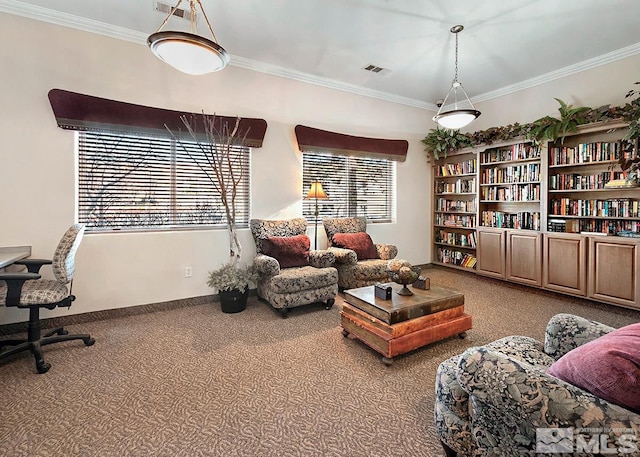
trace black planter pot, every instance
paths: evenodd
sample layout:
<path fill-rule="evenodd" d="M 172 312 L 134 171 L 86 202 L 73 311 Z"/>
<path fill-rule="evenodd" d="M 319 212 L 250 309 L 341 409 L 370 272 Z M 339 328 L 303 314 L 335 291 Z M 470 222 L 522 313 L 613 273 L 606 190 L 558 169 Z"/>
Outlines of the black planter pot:
<path fill-rule="evenodd" d="M 219 291 L 219 294 L 222 312 L 227 313 L 235 313 L 240 312 L 246 309 L 247 300 L 248 298 L 249 288 L 247 287 L 244 292 L 236 289 L 230 290 Z"/>

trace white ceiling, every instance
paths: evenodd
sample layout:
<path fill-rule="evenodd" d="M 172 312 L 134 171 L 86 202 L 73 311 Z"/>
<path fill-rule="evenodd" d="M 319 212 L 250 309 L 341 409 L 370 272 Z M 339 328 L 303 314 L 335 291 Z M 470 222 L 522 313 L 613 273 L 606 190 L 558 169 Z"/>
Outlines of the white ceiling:
<path fill-rule="evenodd" d="M 617 59 L 640 53 L 640 0 L 201 0 L 219 42 L 231 55 L 231 64 L 256 70 L 420 107 L 435 109 L 435 100 L 445 97 L 453 79 L 455 37 L 449 30 L 453 25 L 464 24 L 465 30 L 459 34 L 459 78 L 472 100 L 477 102 Z M 0 0 L 0 11 L 11 13 L 116 37 L 144 44 L 148 35 L 156 31 L 166 16 L 154 10 L 156 0 Z M 173 17 L 163 30 L 188 30 L 188 22 Z M 362 70 L 369 63 L 389 70 L 376 74 Z M 211 38 L 201 18 L 199 34 Z M 189 0 L 183 0 L 181 7 L 188 9 Z M 173 6 L 177 0 L 160 0 Z"/>

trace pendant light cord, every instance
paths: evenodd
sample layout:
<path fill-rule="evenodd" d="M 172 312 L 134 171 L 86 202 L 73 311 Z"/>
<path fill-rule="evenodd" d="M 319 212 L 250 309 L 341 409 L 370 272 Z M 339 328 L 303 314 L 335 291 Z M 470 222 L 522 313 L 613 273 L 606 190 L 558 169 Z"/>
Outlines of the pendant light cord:
<path fill-rule="evenodd" d="M 455 69 L 454 78 L 452 82 L 452 84 L 458 82 L 458 33 L 460 32 L 455 32 Z"/>

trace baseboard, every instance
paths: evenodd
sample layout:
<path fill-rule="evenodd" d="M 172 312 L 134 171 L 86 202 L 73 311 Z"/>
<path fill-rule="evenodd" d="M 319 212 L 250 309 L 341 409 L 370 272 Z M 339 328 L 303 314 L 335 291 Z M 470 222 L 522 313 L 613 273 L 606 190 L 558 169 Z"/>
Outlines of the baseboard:
<path fill-rule="evenodd" d="M 212 295 L 201 296 L 156 303 L 139 305 L 121 308 L 103 310 L 57 317 L 41 319 L 41 328 L 53 328 L 79 324 L 88 322 L 126 317 L 199 305 L 216 302 L 219 302 L 219 297 L 217 293 Z M 28 325 L 28 321 L 15 323 L 5 324 L 0 325 L 0 336 L 4 336 L 27 332 Z M 251 289 L 248 296 L 255 296 L 257 293 L 256 289 Z M 28 310 L 24 309 L 24 315 L 28 318 Z"/>

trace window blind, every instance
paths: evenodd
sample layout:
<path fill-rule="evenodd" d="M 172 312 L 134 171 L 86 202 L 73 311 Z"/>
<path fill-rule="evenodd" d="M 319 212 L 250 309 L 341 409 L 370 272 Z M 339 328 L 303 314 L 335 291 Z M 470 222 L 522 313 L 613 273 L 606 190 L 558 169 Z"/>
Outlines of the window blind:
<path fill-rule="evenodd" d="M 370 222 L 391 222 L 394 216 L 395 194 L 395 162 L 390 160 L 358 157 L 342 156 L 323 153 L 303 153 L 303 197 L 307 194 L 312 182 L 316 180 L 320 181 L 329 198 L 325 200 L 318 200 L 319 220 L 325 217 L 342 217 L 365 216 Z M 315 216 L 315 199 L 303 200 L 303 215 L 312 221 Z"/>
<path fill-rule="evenodd" d="M 205 153 L 196 142 L 149 135 L 114 132 L 85 132 L 78 132 L 78 220 L 87 225 L 87 230 L 109 230 L 182 228 L 198 226 L 226 226 L 226 217 L 220 191 L 208 177 L 213 176 Z M 232 172 L 239 181 L 236 198 L 236 222 L 238 227 L 248 227 L 250 204 L 250 148 L 243 146 L 233 146 L 231 160 L 221 168 L 228 179 Z"/>

